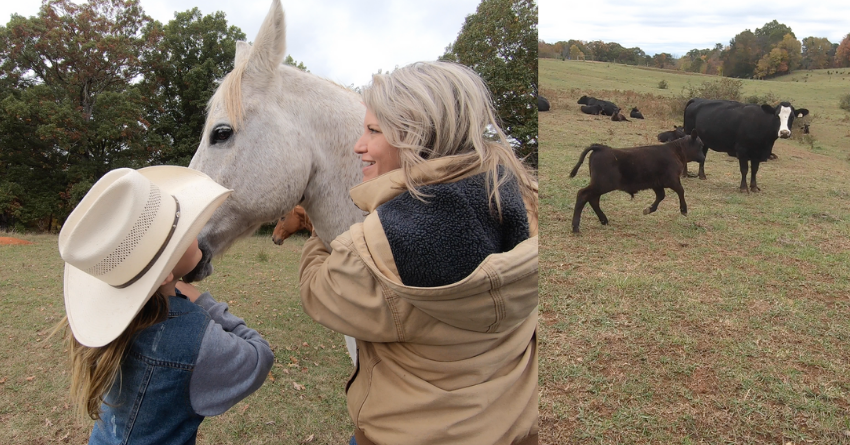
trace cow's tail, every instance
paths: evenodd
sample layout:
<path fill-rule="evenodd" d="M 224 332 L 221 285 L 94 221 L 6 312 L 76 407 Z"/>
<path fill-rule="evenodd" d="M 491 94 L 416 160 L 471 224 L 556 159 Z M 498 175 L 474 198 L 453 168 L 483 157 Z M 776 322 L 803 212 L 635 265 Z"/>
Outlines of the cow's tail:
<path fill-rule="evenodd" d="M 570 173 L 569 177 L 571 178 L 575 177 L 580 167 L 583 163 L 586 156 L 589 152 L 600 149 L 606 147 L 599 144 L 593 144 L 585 149 L 581 154 L 577 163 L 574 167 Z"/>

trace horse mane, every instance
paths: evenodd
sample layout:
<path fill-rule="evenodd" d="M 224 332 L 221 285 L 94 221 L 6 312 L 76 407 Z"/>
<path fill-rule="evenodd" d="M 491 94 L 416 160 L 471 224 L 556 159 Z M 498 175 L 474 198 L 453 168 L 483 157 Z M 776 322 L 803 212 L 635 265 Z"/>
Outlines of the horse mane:
<path fill-rule="evenodd" d="M 235 64 L 234 69 L 224 77 L 219 89 L 223 95 L 222 99 L 225 110 L 234 132 L 237 132 L 244 120 L 244 111 L 242 103 L 241 85 L 243 76 L 248 63 L 247 57 Z M 215 101 L 216 95 L 214 94 L 210 99 L 207 105 L 207 114 L 209 115 Z M 210 129 L 205 128 L 205 132 Z"/>

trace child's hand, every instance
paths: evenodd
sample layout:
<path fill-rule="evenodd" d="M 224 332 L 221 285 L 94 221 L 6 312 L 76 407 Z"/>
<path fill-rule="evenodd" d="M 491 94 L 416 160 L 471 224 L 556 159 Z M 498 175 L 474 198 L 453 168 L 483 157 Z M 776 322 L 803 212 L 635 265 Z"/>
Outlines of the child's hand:
<path fill-rule="evenodd" d="M 193 304 L 201 294 L 201 293 L 194 285 L 180 281 L 175 282 L 175 288 L 188 298 Z"/>

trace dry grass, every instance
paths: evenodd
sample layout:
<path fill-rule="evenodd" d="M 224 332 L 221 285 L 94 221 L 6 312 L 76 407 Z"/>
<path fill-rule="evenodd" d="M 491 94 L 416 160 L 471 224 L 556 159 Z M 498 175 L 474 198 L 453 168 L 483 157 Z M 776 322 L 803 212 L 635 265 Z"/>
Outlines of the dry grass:
<path fill-rule="evenodd" d="M 848 133 L 850 122 L 827 130 L 820 97 L 796 96 L 781 83 L 774 83 L 776 97 L 787 97 L 821 117 L 814 145 L 782 140 L 774 148 L 780 159 L 763 164 L 759 172 L 760 194 L 739 194 L 737 160 L 711 150 L 706 163 L 707 180 L 684 179 L 689 216 L 680 216 L 675 194 L 669 193 L 655 214 L 644 216 L 641 211 L 654 199 L 651 192 L 638 193 L 632 201 L 626 193 L 613 192 L 600 199 L 611 225 L 601 226 L 590 208 L 585 208 L 579 237 L 570 233 L 576 191 L 589 182 L 586 166 L 575 178 L 567 178 L 582 149 L 595 142 L 621 148 L 654 143 L 656 134 L 681 124 L 681 119 L 652 106 L 654 92 L 648 89 L 662 76 L 674 87 L 688 82 L 670 73 L 599 64 L 596 77 L 585 64 L 541 65 L 542 95 L 555 98 L 551 112 L 540 114 L 541 254 L 541 355 L 540 362 L 542 443 L 657 444 L 850 443 L 850 312 L 850 165 L 840 136 Z M 612 100 L 625 109 L 637 105 L 648 119 L 622 123 L 580 113 L 576 101 L 582 93 Z M 744 96 L 769 92 L 770 81 L 744 84 Z M 610 76 L 634 80 L 634 93 L 626 81 L 617 89 L 606 89 Z M 674 94 L 658 98 L 673 101 Z"/>

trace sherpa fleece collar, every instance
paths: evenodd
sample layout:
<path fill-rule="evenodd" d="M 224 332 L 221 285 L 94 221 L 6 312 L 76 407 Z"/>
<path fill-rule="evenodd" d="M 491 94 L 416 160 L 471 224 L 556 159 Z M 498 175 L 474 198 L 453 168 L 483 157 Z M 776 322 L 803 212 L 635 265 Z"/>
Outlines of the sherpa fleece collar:
<path fill-rule="evenodd" d="M 361 209 L 371 213 L 380 205 L 406 191 L 403 169 L 399 168 L 357 185 L 350 190 L 350 195 L 355 204 Z M 483 166 L 459 172 L 449 176 L 449 167 L 455 164 L 461 159 L 465 158 L 469 155 L 449 156 L 426 161 L 414 167 L 411 174 L 414 179 L 424 180 L 444 177 L 443 183 L 455 182 L 465 178 L 484 172 Z"/>

